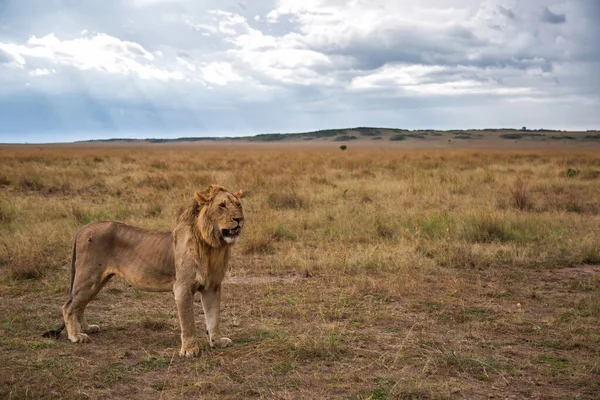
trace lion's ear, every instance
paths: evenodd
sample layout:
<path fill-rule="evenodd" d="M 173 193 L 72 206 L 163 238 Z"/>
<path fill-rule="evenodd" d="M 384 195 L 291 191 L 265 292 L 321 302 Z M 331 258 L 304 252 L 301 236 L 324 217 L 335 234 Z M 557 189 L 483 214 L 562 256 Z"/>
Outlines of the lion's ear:
<path fill-rule="evenodd" d="M 196 192 L 194 196 L 196 200 L 199 204 L 204 204 L 208 202 L 209 200 L 205 196 L 198 192 Z"/>
<path fill-rule="evenodd" d="M 238 190 L 234 193 L 234 196 L 238 198 L 239 199 L 241 199 L 242 196 L 244 192 L 242 192 L 244 191 L 240 189 Z"/>

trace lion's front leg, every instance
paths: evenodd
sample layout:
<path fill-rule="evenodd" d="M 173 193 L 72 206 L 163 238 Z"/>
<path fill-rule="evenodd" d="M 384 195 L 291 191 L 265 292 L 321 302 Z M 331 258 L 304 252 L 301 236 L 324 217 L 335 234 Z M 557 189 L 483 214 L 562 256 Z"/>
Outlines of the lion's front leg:
<path fill-rule="evenodd" d="M 180 356 L 191 357 L 195 356 L 199 354 L 199 340 L 196 334 L 194 315 L 193 299 L 194 293 L 192 289 L 189 285 L 182 284 L 180 285 L 176 284 L 174 287 L 174 293 L 177 306 L 181 330 L 181 338 L 182 344 L 180 352 Z"/>
<path fill-rule="evenodd" d="M 226 337 L 221 337 L 219 326 L 221 293 L 220 286 L 208 288 L 201 291 L 202 304 L 205 316 L 207 329 L 209 337 L 209 342 L 212 347 L 226 347 L 232 344 L 232 340 Z"/>

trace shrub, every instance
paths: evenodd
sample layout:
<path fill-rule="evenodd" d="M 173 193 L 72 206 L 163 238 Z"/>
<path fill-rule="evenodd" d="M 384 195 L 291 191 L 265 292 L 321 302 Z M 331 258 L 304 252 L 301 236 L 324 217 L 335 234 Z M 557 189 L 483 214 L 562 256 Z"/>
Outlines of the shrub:
<path fill-rule="evenodd" d="M 345 141 L 356 140 L 357 138 L 356 136 L 348 135 L 342 135 L 335 138 L 334 141 Z"/>
<path fill-rule="evenodd" d="M 566 172 L 566 176 L 569 178 L 573 178 L 579 175 L 580 174 L 580 170 L 571 168 L 568 168 Z"/>
<path fill-rule="evenodd" d="M 400 141 L 405 140 L 410 138 L 417 139 L 425 139 L 424 135 L 418 134 L 394 134 L 396 135 L 391 136 L 389 140 L 392 141 Z"/>
<path fill-rule="evenodd" d="M 515 181 L 512 188 L 510 190 L 510 196 L 511 204 L 513 207 L 522 211 L 529 210 L 533 207 L 527 182 L 520 177 L 518 177 Z"/>

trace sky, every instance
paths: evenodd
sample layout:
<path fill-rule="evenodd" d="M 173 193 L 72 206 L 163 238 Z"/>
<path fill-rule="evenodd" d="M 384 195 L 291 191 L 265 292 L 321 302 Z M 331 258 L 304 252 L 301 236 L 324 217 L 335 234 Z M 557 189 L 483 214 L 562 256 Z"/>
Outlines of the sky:
<path fill-rule="evenodd" d="M 57 142 L 120 137 L 243 136 L 262 133 L 293 132 L 361 126 L 427 129 L 507 128 L 600 129 L 600 0 L 422 0 L 418 1 L 373 0 L 0 0 L 0 142 Z"/>

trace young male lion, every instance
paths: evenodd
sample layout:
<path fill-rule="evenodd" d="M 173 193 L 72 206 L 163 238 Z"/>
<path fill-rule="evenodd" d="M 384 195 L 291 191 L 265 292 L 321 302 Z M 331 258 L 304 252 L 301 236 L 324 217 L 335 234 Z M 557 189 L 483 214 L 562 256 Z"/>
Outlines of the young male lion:
<path fill-rule="evenodd" d="M 199 339 L 196 334 L 193 311 L 193 297 L 196 291 L 200 291 L 210 345 L 224 347 L 232 343 L 231 339 L 221 336 L 219 326 L 221 283 L 225 275 L 232 245 L 236 243 L 243 227 L 244 215 L 240 199 L 242 190 L 232 193 L 223 187 L 213 184 L 202 193 L 197 192 L 189 206 L 182 208 L 177 218 L 177 224 L 173 232 L 161 232 L 146 230 L 121 223 L 100 221 L 91 223 L 80 229 L 75 236 L 72 253 L 71 280 L 69 298 L 62 308 L 64 323 L 59 329 L 46 332 L 43 337 L 58 337 L 66 326 L 69 340 L 76 343 L 90 341 L 87 334 L 97 332 L 99 328 L 86 322 L 84 311 L 87 304 L 114 275 L 121 276 L 137 288 L 148 291 L 174 291 L 181 329 L 181 356 L 191 357 L 199 354 Z"/>

